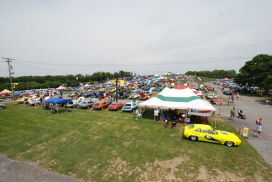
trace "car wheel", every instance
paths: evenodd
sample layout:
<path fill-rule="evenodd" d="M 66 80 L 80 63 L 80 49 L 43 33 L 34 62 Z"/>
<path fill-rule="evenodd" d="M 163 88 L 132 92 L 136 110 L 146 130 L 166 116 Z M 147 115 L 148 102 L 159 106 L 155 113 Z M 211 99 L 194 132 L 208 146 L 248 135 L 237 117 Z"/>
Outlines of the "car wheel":
<path fill-rule="evenodd" d="M 105 109 L 103 108 L 102 106 L 101 110 Z"/>
<path fill-rule="evenodd" d="M 0 105 L 0 109 L 3 109 L 5 107 L 1 106 Z"/>
<path fill-rule="evenodd" d="M 198 139 L 198 137 L 193 135 L 191 137 L 190 135 L 190 140 L 195 141 L 199 140 Z"/>
<path fill-rule="evenodd" d="M 89 106 L 85 107 L 88 109 L 89 109 Z"/>
<path fill-rule="evenodd" d="M 230 147 L 234 146 L 234 143 L 230 141 L 226 141 L 225 144 L 226 146 Z"/>

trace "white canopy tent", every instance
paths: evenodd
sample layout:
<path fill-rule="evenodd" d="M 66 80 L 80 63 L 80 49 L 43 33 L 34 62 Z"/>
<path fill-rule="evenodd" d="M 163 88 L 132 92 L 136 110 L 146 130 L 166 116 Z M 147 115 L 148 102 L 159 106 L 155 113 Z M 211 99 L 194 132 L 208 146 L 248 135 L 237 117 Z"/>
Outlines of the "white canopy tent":
<path fill-rule="evenodd" d="M 186 109 L 188 110 L 188 114 L 197 115 L 206 115 L 204 116 L 211 115 L 215 110 L 215 109 L 208 101 L 204 100 L 199 97 L 188 88 L 179 90 L 175 89 L 166 88 L 160 92 L 157 96 L 151 98 L 146 101 L 139 104 L 140 107 L 156 108 L 160 107 L 162 109 Z"/>

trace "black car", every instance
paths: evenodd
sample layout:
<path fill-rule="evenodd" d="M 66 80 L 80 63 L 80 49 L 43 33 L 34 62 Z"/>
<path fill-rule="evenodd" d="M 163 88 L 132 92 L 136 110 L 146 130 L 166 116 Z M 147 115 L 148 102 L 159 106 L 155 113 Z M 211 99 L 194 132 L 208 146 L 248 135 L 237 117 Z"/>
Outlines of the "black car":
<path fill-rule="evenodd" d="M 232 95 L 232 92 L 230 91 L 223 91 L 223 94 L 226 95 Z"/>

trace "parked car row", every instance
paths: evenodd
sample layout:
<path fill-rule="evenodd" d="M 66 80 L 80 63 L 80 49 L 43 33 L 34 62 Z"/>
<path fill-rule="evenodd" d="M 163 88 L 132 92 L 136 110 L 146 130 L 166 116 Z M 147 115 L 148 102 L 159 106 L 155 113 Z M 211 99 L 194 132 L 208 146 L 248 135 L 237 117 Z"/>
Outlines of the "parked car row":
<path fill-rule="evenodd" d="M 214 95 L 214 93 L 208 93 L 207 95 L 206 93 L 206 98 L 211 100 L 211 103 L 218 105 L 222 105 L 223 103 L 223 102 L 219 97 Z"/>

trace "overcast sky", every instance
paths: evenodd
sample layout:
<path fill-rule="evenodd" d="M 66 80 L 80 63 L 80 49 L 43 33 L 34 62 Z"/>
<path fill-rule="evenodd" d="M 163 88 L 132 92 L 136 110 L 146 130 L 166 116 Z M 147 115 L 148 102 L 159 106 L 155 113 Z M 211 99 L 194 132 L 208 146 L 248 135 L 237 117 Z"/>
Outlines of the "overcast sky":
<path fill-rule="evenodd" d="M 11 61 L 15 77 L 34 75 L 32 76 L 79 74 L 92 74 L 99 71 L 114 73 L 121 70 L 136 73 L 142 75 L 171 72 L 176 73 L 184 73 L 188 71 L 214 70 L 218 69 L 238 71 L 244 64 L 258 54 L 272 54 L 272 0 L 266 0 L 127 0 L 0 0 L 0 57 L 16 59 Z M 0 59 L 0 77 L 9 77 L 8 66 L 5 59 Z"/>

